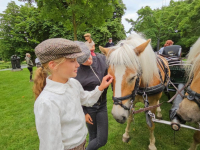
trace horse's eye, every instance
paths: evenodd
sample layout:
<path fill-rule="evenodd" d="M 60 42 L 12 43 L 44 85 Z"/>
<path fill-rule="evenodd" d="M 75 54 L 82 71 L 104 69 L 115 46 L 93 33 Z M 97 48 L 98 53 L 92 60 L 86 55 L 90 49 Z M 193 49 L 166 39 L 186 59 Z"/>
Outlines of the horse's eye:
<path fill-rule="evenodd" d="M 132 78 L 131 77 L 129 81 L 131 82 L 135 77 L 134 75 Z"/>

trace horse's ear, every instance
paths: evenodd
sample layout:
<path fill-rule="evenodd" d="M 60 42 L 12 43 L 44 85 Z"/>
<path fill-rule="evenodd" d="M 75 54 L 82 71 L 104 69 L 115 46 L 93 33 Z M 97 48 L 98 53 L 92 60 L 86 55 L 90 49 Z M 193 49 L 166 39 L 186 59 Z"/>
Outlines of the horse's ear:
<path fill-rule="evenodd" d="M 101 46 L 99 46 L 100 51 L 104 54 L 107 55 L 109 50 L 109 48 L 104 48 Z"/>
<path fill-rule="evenodd" d="M 150 43 L 151 39 L 148 39 L 147 41 L 138 46 L 134 49 L 135 53 L 139 56 L 145 49 L 148 45 Z"/>

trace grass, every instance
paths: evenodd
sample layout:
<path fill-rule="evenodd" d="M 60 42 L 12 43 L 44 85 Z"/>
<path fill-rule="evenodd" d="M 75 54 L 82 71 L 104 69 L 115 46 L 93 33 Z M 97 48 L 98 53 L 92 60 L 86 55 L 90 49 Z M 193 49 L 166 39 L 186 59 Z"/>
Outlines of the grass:
<path fill-rule="evenodd" d="M 0 71 L 0 129 L 0 150 L 38 150 L 39 142 L 35 126 L 34 113 L 33 114 L 34 97 L 32 93 L 32 89 L 33 83 L 29 81 L 29 74 L 28 69 L 25 68 L 23 71 L 16 72 L 6 71 Z M 109 88 L 108 95 L 108 104 L 109 128 L 109 132 L 108 141 L 106 145 L 99 150 L 146 150 L 148 146 L 149 142 L 149 132 L 147 126 L 145 122 L 145 117 L 144 113 L 138 114 L 135 115 L 135 121 L 131 126 L 131 130 L 130 134 L 131 138 L 128 143 L 122 143 L 122 135 L 124 132 L 126 124 L 120 124 L 115 121 L 111 114 L 112 104 L 112 92 Z M 189 148 L 192 138 L 194 131 L 192 130 L 182 128 L 181 130 L 175 133 L 175 146 L 174 143 L 174 132 L 171 127 L 166 125 L 160 124 L 156 124 L 155 134 L 156 140 L 156 145 L 158 150 L 185 150 Z M 169 121 L 168 112 L 170 110 L 171 104 L 166 103 L 162 105 L 163 120 L 164 119 Z M 143 104 L 139 103 L 136 107 L 143 107 Z M 162 100 L 168 100 L 163 95 Z M 200 150 L 200 147 L 197 149 Z"/>

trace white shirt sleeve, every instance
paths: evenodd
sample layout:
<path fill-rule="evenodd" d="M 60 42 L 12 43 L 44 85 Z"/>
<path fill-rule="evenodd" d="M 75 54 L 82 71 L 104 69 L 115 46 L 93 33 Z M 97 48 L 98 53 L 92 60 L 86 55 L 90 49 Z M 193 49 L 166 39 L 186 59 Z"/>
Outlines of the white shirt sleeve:
<path fill-rule="evenodd" d="M 162 47 L 158 52 L 159 54 L 163 54 L 164 47 Z"/>
<path fill-rule="evenodd" d="M 77 81 L 80 91 L 80 95 L 81 105 L 85 106 L 89 107 L 87 106 L 92 106 L 97 102 L 103 91 L 101 91 L 97 88 L 100 86 L 96 86 L 96 88 L 92 91 L 84 91 L 84 90 L 80 83 Z"/>
<path fill-rule="evenodd" d="M 59 111 L 58 107 L 49 101 L 42 101 L 42 99 L 39 100 L 41 101 L 35 103 L 34 110 L 35 115 L 36 125 L 37 130 L 40 141 L 40 146 L 39 150 L 64 150 L 64 146 L 62 141 L 61 128 Z"/>

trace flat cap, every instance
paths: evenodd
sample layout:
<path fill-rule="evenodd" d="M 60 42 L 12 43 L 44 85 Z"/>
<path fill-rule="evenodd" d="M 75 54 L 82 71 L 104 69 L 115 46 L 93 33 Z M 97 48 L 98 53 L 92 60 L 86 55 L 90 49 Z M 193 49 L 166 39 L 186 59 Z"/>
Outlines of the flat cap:
<path fill-rule="evenodd" d="M 90 33 L 86 33 L 85 35 L 84 33 L 84 37 L 88 37 L 87 36 L 91 37 L 91 34 Z"/>
<path fill-rule="evenodd" d="M 73 42 L 73 41 L 61 38 L 51 38 L 53 39 L 48 39 L 42 42 L 36 46 L 35 51 L 36 56 L 37 56 L 42 64 L 46 63 L 50 61 L 58 59 L 63 57 L 68 58 L 76 58 L 83 55 L 79 46 Z"/>
<path fill-rule="evenodd" d="M 78 63 L 81 64 L 87 61 L 89 58 L 91 54 L 90 50 L 87 45 L 83 42 L 77 41 L 74 42 L 80 47 L 80 48 L 82 52 L 83 53 L 85 53 L 83 55 L 77 58 Z"/>
<path fill-rule="evenodd" d="M 109 40 L 112 40 L 112 38 L 109 38 Z"/>

